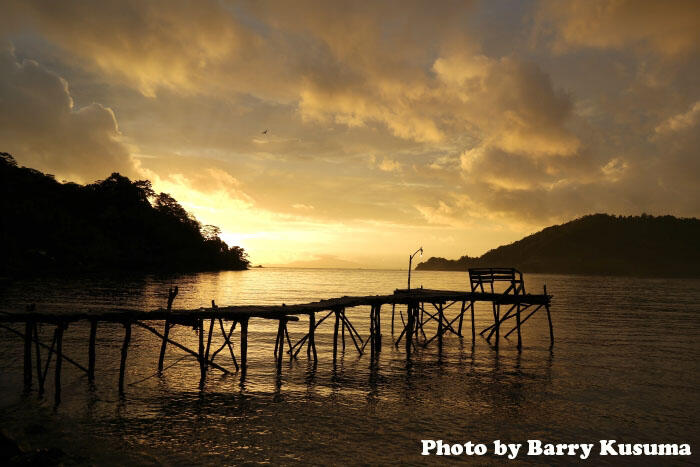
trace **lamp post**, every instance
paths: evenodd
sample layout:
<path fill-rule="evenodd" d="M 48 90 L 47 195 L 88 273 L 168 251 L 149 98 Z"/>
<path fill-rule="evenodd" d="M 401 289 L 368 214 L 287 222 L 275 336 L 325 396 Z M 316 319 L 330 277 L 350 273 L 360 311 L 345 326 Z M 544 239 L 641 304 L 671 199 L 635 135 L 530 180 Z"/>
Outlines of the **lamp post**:
<path fill-rule="evenodd" d="M 409 256 L 408 278 L 408 290 L 410 290 L 411 284 L 411 276 L 412 260 L 414 256 L 420 252 L 420 256 L 421 258 L 423 254 L 423 250 L 421 246 L 419 249 Z"/>

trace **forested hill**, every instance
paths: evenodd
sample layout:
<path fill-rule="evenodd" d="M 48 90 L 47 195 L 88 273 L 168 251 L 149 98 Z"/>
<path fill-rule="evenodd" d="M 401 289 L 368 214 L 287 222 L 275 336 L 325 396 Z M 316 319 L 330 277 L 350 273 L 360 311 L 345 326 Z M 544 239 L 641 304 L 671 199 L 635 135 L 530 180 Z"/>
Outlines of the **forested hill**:
<path fill-rule="evenodd" d="M 449 260 L 433 257 L 417 266 L 418 270 L 466 270 L 471 267 L 515 267 L 526 272 L 621 275 L 660 277 L 700 277 L 700 220 L 693 218 L 678 218 L 671 216 L 656 217 L 647 215 L 624 217 L 599 214 L 585 216 L 561 225 L 555 225 L 513 243 L 489 251 L 480 257 L 464 256 L 457 260 Z"/>
<path fill-rule="evenodd" d="M 114 270 L 183 272 L 205 270 L 246 269 L 249 263 L 245 251 L 238 247 L 229 247 L 219 237 L 220 230 L 213 226 L 203 226 L 167 193 L 155 194 L 149 181 L 134 181 L 115 173 L 106 179 L 87 185 L 57 182 L 54 177 L 29 168 L 19 167 L 10 154 L 0 152 L 0 273 L 40 273 L 62 271 L 110 271 Z"/>

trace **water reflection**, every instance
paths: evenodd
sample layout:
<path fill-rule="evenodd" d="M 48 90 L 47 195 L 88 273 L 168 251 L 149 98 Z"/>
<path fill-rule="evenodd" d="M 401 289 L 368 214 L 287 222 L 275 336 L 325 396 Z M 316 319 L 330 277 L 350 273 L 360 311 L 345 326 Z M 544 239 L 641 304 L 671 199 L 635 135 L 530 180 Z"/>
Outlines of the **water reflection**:
<path fill-rule="evenodd" d="M 169 347 L 162 376 L 154 376 L 160 341 L 145 330 L 134 328 L 127 369 L 125 398 L 119 400 L 117 388 L 118 366 L 123 326 L 100 325 L 97 338 L 97 372 L 94 386 L 79 372 L 66 365 L 62 406 L 51 414 L 52 398 L 38 399 L 36 392 L 21 397 L 21 342 L 5 334 L 0 335 L 2 426 L 21 433 L 37 423 L 47 426 L 45 439 L 60 441 L 70 431 L 72 447 L 98 463 L 103 452 L 122 451 L 144 463 L 154 459 L 162 463 L 238 463 L 246 461 L 288 463 L 298 460 L 332 463 L 344 458 L 367 463 L 421 462 L 417 439 L 428 438 L 488 442 L 498 438 L 520 442 L 532 437 L 565 441 L 623 436 L 630 440 L 659 439 L 678 440 L 679 432 L 697 440 L 699 429 L 686 408 L 700 404 L 699 353 L 700 282 L 526 275 L 527 289 L 536 290 L 546 281 L 554 296 L 553 317 L 558 343 L 550 353 L 546 317 L 537 313 L 526 323 L 523 334 L 523 353 L 516 352 L 514 339 L 503 339 L 497 352 L 479 334 L 473 342 L 467 320 L 463 339 L 448 333 L 441 345 L 418 346 L 408 363 L 402 346 L 394 347 L 390 330 L 391 309 L 382 309 L 383 346 L 376 363 L 366 354 L 360 358 L 348 335 L 334 366 L 332 356 L 333 319 L 320 325 L 315 336 L 320 360 L 308 359 L 303 349 L 295 360 L 285 354 L 280 375 L 272 358 L 277 325 L 264 320 L 251 320 L 247 375 L 222 376 L 211 370 L 200 390 L 198 361 Z M 266 269 L 232 273 L 158 277 L 62 278 L 10 283 L 0 293 L 3 305 L 21 307 L 33 301 L 40 307 L 73 308 L 119 306 L 149 309 L 164 306 L 169 286 L 179 285 L 176 307 L 195 308 L 215 300 L 219 304 L 306 302 L 335 296 L 391 293 L 396 286 L 403 286 L 404 271 L 302 271 Z M 428 287 L 452 289 L 465 287 L 465 274 L 418 272 L 413 278 Z M 66 354 L 82 358 L 89 327 L 75 324 L 65 332 Z M 347 310 L 347 316 L 361 335 L 367 336 L 369 310 Z M 171 330 L 175 339 L 193 349 L 199 344 L 193 330 L 179 326 Z M 478 305 L 475 314 L 477 332 L 492 323 L 491 307 Z M 308 322 L 288 323 L 293 343 L 308 331 Z M 217 355 L 217 362 L 233 367 L 226 347 Z M 50 342 L 52 328 L 41 329 L 42 341 Z M 406 309 L 396 309 L 397 331 Z M 234 351 L 239 352 L 238 328 L 232 338 Z M 428 337 L 435 328 L 425 325 Z M 53 382 L 47 379 L 47 395 Z"/>

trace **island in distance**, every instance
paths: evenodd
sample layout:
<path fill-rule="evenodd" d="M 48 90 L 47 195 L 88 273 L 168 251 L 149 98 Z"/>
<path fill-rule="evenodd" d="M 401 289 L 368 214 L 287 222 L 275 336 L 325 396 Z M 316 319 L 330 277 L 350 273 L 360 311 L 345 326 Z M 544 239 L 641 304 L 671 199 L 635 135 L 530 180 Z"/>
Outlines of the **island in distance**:
<path fill-rule="evenodd" d="M 653 277 L 700 277 L 700 220 L 693 218 L 678 218 L 671 216 L 617 216 L 605 214 L 594 214 L 585 216 L 563 224 L 551 226 L 511 244 L 492 249 L 479 257 L 463 256 L 455 261 L 434 256 L 417 266 L 416 270 L 435 270 L 464 271 L 473 267 L 515 267 L 524 272 L 543 273 L 640 276 Z"/>

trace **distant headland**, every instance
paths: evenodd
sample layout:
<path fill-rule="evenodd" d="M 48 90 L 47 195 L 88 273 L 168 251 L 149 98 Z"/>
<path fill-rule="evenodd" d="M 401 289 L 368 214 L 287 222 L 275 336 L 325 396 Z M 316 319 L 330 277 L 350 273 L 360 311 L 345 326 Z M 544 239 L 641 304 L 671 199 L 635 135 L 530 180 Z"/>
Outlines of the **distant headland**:
<path fill-rule="evenodd" d="M 0 273 L 86 272 L 91 271 L 187 272 L 210 270 L 240 270 L 248 268 L 249 263 L 246 252 L 238 246 L 229 247 L 219 236 L 221 231 L 215 226 L 201 224 L 172 197 L 166 193 L 155 194 L 149 180 L 133 181 L 117 173 L 91 184 L 59 183 L 52 176 L 31 168 L 19 167 L 11 154 L 0 153 L 0 213 L 2 220 L 0 232 Z"/>
<path fill-rule="evenodd" d="M 479 257 L 463 256 L 455 261 L 434 256 L 417 266 L 416 270 L 452 270 L 465 271 L 471 267 L 486 267 L 513 266 L 526 272 L 605 275 L 622 275 L 656 277 L 700 277 L 700 220 L 693 218 L 677 218 L 669 215 L 656 217 L 644 214 L 640 216 L 616 216 L 605 214 L 594 214 L 585 216 L 563 224 L 551 226 L 511 244 L 498 247 Z"/>

